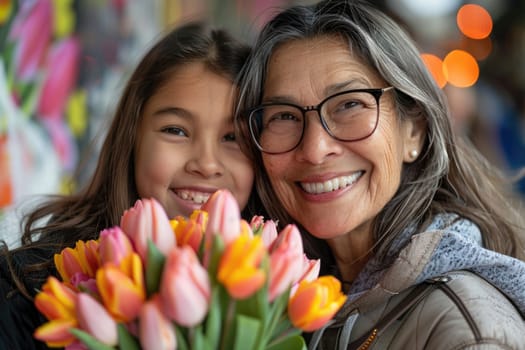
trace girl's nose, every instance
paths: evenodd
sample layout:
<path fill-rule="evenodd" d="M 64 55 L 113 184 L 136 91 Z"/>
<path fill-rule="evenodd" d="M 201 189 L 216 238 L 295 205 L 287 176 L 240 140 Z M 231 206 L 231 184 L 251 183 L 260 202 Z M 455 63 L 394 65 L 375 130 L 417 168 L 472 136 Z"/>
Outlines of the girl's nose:
<path fill-rule="evenodd" d="M 193 153 L 186 165 L 186 168 L 188 172 L 207 178 L 222 176 L 224 172 L 224 167 L 222 163 L 217 149 L 212 145 L 202 145 L 204 146 L 194 148 Z"/>

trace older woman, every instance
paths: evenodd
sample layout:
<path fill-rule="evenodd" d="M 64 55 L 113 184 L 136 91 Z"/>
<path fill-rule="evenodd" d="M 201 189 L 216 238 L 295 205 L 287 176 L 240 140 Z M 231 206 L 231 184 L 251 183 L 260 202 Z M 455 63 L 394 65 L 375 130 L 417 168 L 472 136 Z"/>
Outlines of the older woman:
<path fill-rule="evenodd" d="M 295 6 L 280 13 L 263 28 L 244 73 L 237 123 L 244 136 L 246 149 L 260 165 L 256 176 L 257 188 L 269 213 L 283 225 L 295 221 L 304 231 L 305 248 L 312 258 L 321 258 L 324 272 L 338 275 L 349 296 L 347 303 L 330 325 L 312 336 L 309 347 L 330 349 L 363 348 L 385 349 L 472 349 L 481 344 L 488 348 L 524 349 L 525 269 L 521 218 L 502 189 L 503 180 L 474 149 L 455 137 L 452 132 L 445 98 L 426 69 L 413 42 L 391 19 L 362 1 L 327 0 L 311 6 Z"/>

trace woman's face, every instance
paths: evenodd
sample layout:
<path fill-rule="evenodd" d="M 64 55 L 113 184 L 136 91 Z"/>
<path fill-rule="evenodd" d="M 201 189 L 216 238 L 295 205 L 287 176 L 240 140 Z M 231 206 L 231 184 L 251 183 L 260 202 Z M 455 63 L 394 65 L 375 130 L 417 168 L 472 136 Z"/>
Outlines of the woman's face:
<path fill-rule="evenodd" d="M 232 112 L 235 93 L 235 86 L 227 79 L 210 71 L 201 63 L 190 63 L 176 70 L 170 78 L 145 105 L 136 146 L 135 159 L 135 176 L 138 193 L 141 198 L 155 198 L 162 204 L 170 217 L 177 215 L 189 216 L 193 210 L 197 209 L 218 189 L 225 188 L 230 190 L 242 208 L 246 205 L 253 185 L 254 173 L 252 165 L 241 151 L 235 138 Z"/>
<path fill-rule="evenodd" d="M 280 201 L 290 215 L 316 237 L 324 239 L 336 238 L 347 233 L 359 231 L 369 235 L 371 221 L 394 195 L 399 186 L 403 163 L 415 160 L 410 154 L 413 150 L 420 151 L 422 131 L 414 122 L 401 122 L 397 119 L 392 90 L 383 93 L 379 105 L 379 119 L 377 128 L 372 135 L 362 141 L 344 142 L 335 140 L 322 128 L 317 111 L 306 112 L 307 122 L 303 140 L 296 149 L 283 154 L 273 155 L 263 153 L 263 162 L 271 183 Z M 287 102 L 302 106 L 315 106 L 328 96 L 350 89 L 385 88 L 386 84 L 375 72 L 351 54 L 343 40 L 326 37 L 290 42 L 279 47 L 270 58 L 268 75 L 264 87 L 263 102 Z"/>

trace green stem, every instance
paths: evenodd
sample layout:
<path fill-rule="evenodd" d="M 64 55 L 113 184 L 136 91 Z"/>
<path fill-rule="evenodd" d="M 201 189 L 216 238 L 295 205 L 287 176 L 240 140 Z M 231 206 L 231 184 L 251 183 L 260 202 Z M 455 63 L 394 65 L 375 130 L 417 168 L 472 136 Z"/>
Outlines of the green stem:
<path fill-rule="evenodd" d="M 234 322 L 234 318 L 236 306 L 236 300 L 232 299 L 230 299 L 229 298 L 227 311 L 225 319 L 224 326 L 222 330 L 221 341 L 220 349 L 223 350 L 230 350 L 225 348 L 227 346 L 229 337 L 230 337 L 230 329 L 233 321 Z"/>

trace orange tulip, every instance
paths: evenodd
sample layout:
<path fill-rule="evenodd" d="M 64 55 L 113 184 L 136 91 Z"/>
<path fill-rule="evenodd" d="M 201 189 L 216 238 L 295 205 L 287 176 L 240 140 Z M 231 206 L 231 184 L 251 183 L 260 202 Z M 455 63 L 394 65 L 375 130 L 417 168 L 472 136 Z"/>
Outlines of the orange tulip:
<path fill-rule="evenodd" d="M 71 344 L 75 339 L 68 329 L 78 325 L 75 312 L 75 293 L 65 285 L 54 277 L 50 277 L 42 287 L 42 291 L 37 294 L 35 298 L 35 307 L 50 321 L 39 327 L 34 334 L 35 338 L 45 342 L 52 347 L 62 347 Z"/>
<path fill-rule="evenodd" d="M 264 270 L 261 267 L 261 261 L 265 253 L 265 249 L 261 237 L 259 236 L 250 237 L 249 235 L 241 235 L 226 247 L 219 263 L 217 279 L 224 285 L 232 297 L 238 299 L 243 299 L 250 296 L 263 286 L 266 278 Z"/>
<path fill-rule="evenodd" d="M 202 240 L 203 234 L 203 229 L 201 225 L 195 220 L 189 219 L 189 220 L 181 216 L 177 216 L 172 220 L 170 222 L 176 236 L 177 245 L 179 246 L 190 245 L 195 252 L 198 252 Z"/>
<path fill-rule="evenodd" d="M 103 302 L 110 314 L 118 321 L 122 321 L 126 322 L 136 318 L 145 299 L 145 291 L 142 262 L 136 253 L 132 253 L 122 260 L 120 266 L 110 263 L 108 263 L 97 271 L 96 280 L 99 291 Z"/>
<path fill-rule="evenodd" d="M 77 320 L 73 319 L 60 319 L 48 322 L 37 328 L 33 336 L 37 339 L 42 341 L 46 343 L 48 347 L 59 347 L 61 348 L 71 344 L 76 341 L 76 338 L 71 334 L 69 330 L 78 326 Z"/>
<path fill-rule="evenodd" d="M 323 276 L 311 282 L 305 280 L 300 283 L 295 292 L 288 301 L 288 315 L 292 323 L 295 327 L 307 332 L 311 332 L 320 328 L 328 322 L 342 306 L 346 300 L 346 296 L 341 292 L 341 284 L 334 276 Z"/>
<path fill-rule="evenodd" d="M 207 271 L 200 263 L 194 250 L 188 246 L 184 246 L 180 248 L 174 249 L 168 254 L 162 275 L 160 289 L 160 293 L 163 310 L 169 318 L 181 325 L 188 327 L 194 326 L 203 320 L 208 310 L 211 296 L 211 289 L 209 277 Z"/>
<path fill-rule="evenodd" d="M 82 275 L 83 279 L 77 276 L 77 279 L 83 280 L 94 277 L 95 273 L 99 266 L 98 247 L 98 243 L 95 241 L 90 241 L 86 242 L 82 241 L 77 241 L 75 248 L 68 247 L 62 250 L 60 254 L 55 254 L 54 259 L 55 265 L 62 279 L 66 283 L 70 283 L 72 278 L 76 275 Z"/>

